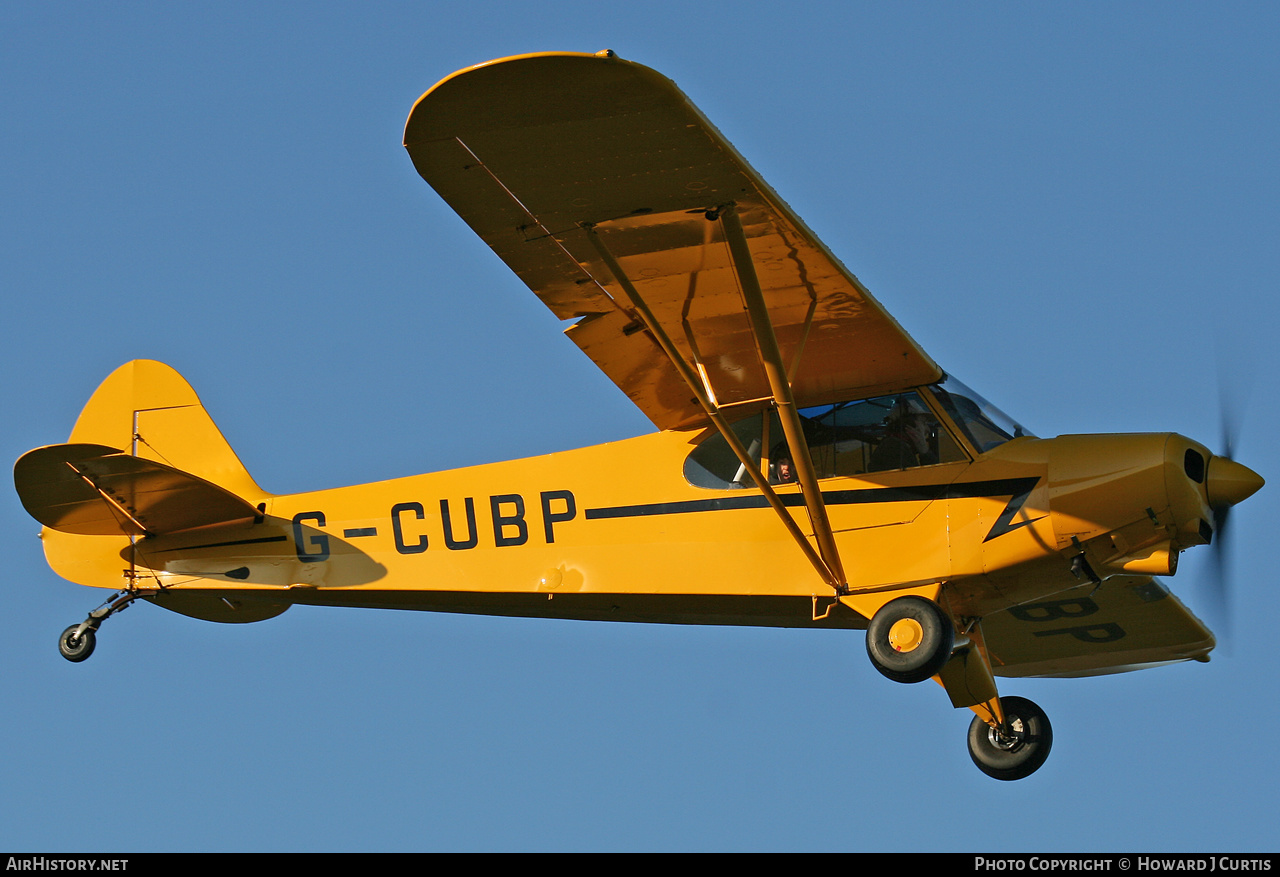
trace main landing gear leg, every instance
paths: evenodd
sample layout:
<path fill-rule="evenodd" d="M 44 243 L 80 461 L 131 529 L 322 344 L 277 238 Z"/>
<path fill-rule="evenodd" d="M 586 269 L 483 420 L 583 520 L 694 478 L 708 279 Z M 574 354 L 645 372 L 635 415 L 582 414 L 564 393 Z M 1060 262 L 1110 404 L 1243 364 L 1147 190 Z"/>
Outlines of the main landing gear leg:
<path fill-rule="evenodd" d="M 83 623 L 66 628 L 59 637 L 59 652 L 66 660 L 77 663 L 86 660 L 93 652 L 96 645 L 96 631 L 104 621 L 112 615 L 126 608 L 141 595 L 138 591 L 126 591 L 121 592 L 91 612 Z"/>
<path fill-rule="evenodd" d="M 991 671 L 991 657 L 987 651 L 987 640 L 982 631 L 982 622 L 971 617 L 960 631 L 969 641 L 956 650 L 937 677 L 951 699 L 951 707 L 972 709 L 975 717 L 969 728 L 969 756 L 983 773 L 998 780 L 1018 780 L 1035 772 L 1044 762 L 1053 743 L 1053 730 L 1044 711 L 1025 698 L 1002 698 L 996 689 L 996 678 Z"/>
<path fill-rule="evenodd" d="M 1027 698 L 999 697 L 980 621 L 974 619 L 960 631 L 968 641 L 956 649 L 953 621 L 937 602 L 918 595 L 907 595 L 884 604 L 871 617 L 867 632 L 867 652 L 875 668 L 889 679 L 910 684 L 935 676 L 946 690 L 955 708 L 970 707 L 975 715 L 968 732 L 968 748 L 975 765 L 988 776 L 1005 781 L 1024 778 L 1038 769 L 1047 759 L 1052 743 L 1052 729 L 1045 712 Z"/>
<path fill-rule="evenodd" d="M 1020 697 L 999 697 L 980 620 L 974 619 L 962 630 L 969 642 L 958 649 L 938 677 L 956 708 L 969 707 L 975 715 L 968 732 L 968 747 L 971 758 L 977 767 L 991 778 L 1008 781 L 1020 779 L 1031 774 L 1045 762 L 1052 744 L 1052 728 L 1044 711 L 1031 701 Z"/>

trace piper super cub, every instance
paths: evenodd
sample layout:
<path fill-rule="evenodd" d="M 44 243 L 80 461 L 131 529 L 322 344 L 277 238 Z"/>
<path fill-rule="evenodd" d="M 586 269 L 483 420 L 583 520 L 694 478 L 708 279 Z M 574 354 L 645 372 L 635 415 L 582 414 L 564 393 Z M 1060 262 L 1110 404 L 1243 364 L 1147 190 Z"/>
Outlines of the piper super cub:
<path fill-rule="evenodd" d="M 895 682 L 939 681 L 954 706 L 973 710 L 968 749 L 980 770 L 1004 781 L 1027 776 L 1044 762 L 1053 740 L 1047 716 L 1027 699 L 998 696 L 995 677 L 1082 676 L 1207 658 L 1215 638 L 1154 576 L 1174 574 L 1180 551 L 1212 541 L 1229 509 L 1263 486 L 1257 473 L 1178 434 L 1033 436 L 937 366 L 667 78 L 608 52 L 528 54 L 471 67 L 444 79 L 416 102 L 403 140 L 418 172 L 560 319 L 575 321 L 565 332 L 648 416 L 659 432 L 607 445 L 372 484 L 290 495 L 268 494 L 249 476 L 185 380 L 163 363 L 139 360 L 120 367 L 93 393 L 66 443 L 32 450 L 15 465 L 15 487 L 39 523 L 50 567 L 71 581 L 119 592 L 59 637 L 64 658 L 84 661 L 104 620 L 139 599 L 187 615 L 220 622 L 259 622 L 300 603 L 610 621 L 864 629 L 870 661 Z"/>

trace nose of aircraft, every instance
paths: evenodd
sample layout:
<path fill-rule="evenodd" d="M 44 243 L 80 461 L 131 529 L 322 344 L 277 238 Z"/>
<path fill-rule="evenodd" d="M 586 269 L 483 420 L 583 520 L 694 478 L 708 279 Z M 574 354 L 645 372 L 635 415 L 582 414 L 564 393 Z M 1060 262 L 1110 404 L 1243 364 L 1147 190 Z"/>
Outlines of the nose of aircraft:
<path fill-rule="evenodd" d="M 1258 491 L 1265 484 L 1264 479 L 1251 469 L 1225 456 L 1215 456 L 1210 459 L 1206 477 L 1207 494 L 1210 506 L 1215 509 L 1221 509 L 1240 503 Z"/>

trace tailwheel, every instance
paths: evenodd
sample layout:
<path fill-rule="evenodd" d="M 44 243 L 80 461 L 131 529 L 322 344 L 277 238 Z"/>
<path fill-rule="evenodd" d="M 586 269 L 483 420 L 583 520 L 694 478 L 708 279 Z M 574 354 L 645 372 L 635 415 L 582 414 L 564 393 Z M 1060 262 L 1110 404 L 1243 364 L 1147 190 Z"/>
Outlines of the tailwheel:
<path fill-rule="evenodd" d="M 133 590 L 125 590 L 110 598 L 90 613 L 84 622 L 66 628 L 59 637 L 59 652 L 66 660 L 77 663 L 84 661 L 90 657 L 96 645 L 96 631 L 105 620 L 114 614 L 125 609 L 142 594 Z"/>
<path fill-rule="evenodd" d="M 875 668 L 888 678 L 898 682 L 911 683 L 922 681 L 936 675 L 948 661 L 954 645 L 955 630 L 950 620 L 936 602 L 917 596 L 904 596 L 891 601 L 877 611 L 869 624 L 866 641 L 868 654 Z"/>
<path fill-rule="evenodd" d="M 59 639 L 59 652 L 66 660 L 77 663 L 86 660 L 92 653 L 96 645 L 96 637 L 92 628 L 81 629 L 82 625 L 77 624 L 69 627 L 63 631 Z"/>
<path fill-rule="evenodd" d="M 1006 718 L 1003 726 L 993 727 L 981 718 L 975 717 L 969 728 L 968 747 L 972 760 L 981 771 L 996 779 L 1009 781 L 1024 778 L 1037 770 L 1047 760 L 1052 744 L 1052 729 L 1046 713 L 1032 701 L 1018 697 L 1010 696 L 999 699 Z"/>

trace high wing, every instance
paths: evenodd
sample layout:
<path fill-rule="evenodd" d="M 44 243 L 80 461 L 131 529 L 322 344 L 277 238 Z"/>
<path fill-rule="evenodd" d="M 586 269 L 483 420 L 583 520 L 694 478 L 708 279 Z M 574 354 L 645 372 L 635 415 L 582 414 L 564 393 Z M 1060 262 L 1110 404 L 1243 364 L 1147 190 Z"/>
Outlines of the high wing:
<path fill-rule="evenodd" d="M 1095 589 L 1089 584 L 1039 603 L 1029 603 L 985 617 L 982 623 L 994 675 L 1010 677 L 1044 676 L 1073 677 L 1116 673 L 1185 660 L 1205 660 L 1215 644 L 1214 636 L 1158 580 L 1144 576 L 1114 576 Z"/>
<path fill-rule="evenodd" d="M 879 394 L 937 381 L 943 373 L 671 81 L 649 68 L 605 54 L 553 53 L 518 56 L 471 67 L 442 80 L 417 102 L 407 122 L 404 141 L 419 173 L 561 320 L 579 318 L 566 334 L 662 429 L 705 425 L 708 413 L 648 326 L 651 317 L 699 374 L 707 395 L 721 409 L 763 407 L 773 396 L 742 293 L 743 261 L 735 261 L 720 213 L 733 210 L 740 224 L 796 404 L 803 406 Z"/>

